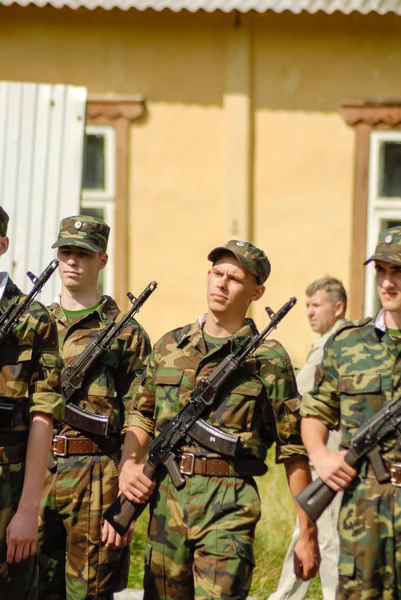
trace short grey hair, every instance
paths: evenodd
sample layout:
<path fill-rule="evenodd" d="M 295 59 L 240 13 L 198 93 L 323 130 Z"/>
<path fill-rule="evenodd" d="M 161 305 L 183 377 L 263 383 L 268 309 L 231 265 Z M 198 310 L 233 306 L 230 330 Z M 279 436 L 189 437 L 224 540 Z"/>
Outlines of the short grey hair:
<path fill-rule="evenodd" d="M 305 291 L 306 296 L 309 297 L 316 293 L 317 291 L 321 290 L 325 290 L 331 302 L 335 304 L 340 300 L 344 305 L 344 314 L 347 307 L 347 295 L 344 287 L 341 281 L 333 277 L 327 275 L 310 283 Z"/>

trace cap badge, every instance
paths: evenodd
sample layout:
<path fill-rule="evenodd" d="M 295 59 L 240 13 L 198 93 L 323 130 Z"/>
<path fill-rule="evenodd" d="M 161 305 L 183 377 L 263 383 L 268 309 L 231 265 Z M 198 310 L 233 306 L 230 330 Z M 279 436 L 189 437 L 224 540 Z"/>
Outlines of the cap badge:
<path fill-rule="evenodd" d="M 240 247 L 243 247 L 247 244 L 243 241 L 237 241 L 236 245 Z"/>
<path fill-rule="evenodd" d="M 388 234 L 385 238 L 384 240 L 387 245 L 390 245 L 392 243 L 393 239 L 393 238 L 392 234 Z"/>
<path fill-rule="evenodd" d="M 74 227 L 78 230 L 80 230 L 82 227 L 82 223 L 81 221 L 77 221 L 74 223 Z"/>

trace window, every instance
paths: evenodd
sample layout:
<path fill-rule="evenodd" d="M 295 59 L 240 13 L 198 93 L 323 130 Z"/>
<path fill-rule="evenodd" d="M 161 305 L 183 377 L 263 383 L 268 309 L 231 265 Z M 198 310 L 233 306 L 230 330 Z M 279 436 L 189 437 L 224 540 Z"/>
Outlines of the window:
<path fill-rule="evenodd" d="M 401 131 L 371 131 L 370 138 L 368 198 L 367 233 L 366 256 L 373 254 L 380 231 L 394 226 L 401 225 Z M 373 265 L 368 265 L 366 270 L 365 287 L 365 315 L 373 316 L 379 308 L 379 303 L 376 292 Z"/>
<path fill-rule="evenodd" d="M 130 283 L 130 263 L 131 245 L 129 231 L 129 212 L 132 201 L 129 192 L 129 184 L 133 175 L 132 160 L 130 156 L 130 143 L 133 125 L 139 119 L 145 122 L 147 113 L 144 98 L 140 96 L 124 96 L 111 97 L 105 96 L 89 96 L 87 104 L 87 162 L 85 167 L 84 188 L 82 202 L 82 210 L 101 210 L 105 220 L 111 227 L 111 238 L 108 245 L 109 263 L 105 271 L 105 293 L 111 293 L 122 311 L 126 310 L 130 305 L 127 295 Z"/>
<path fill-rule="evenodd" d="M 81 205 L 81 213 L 98 218 L 108 224 L 111 229 L 108 244 L 109 261 L 105 269 L 100 273 L 99 288 L 101 293 L 114 296 L 114 244 L 115 200 L 116 193 L 115 184 L 116 161 L 115 152 L 115 132 L 113 126 L 87 125 L 85 134 L 83 179 Z"/>
<path fill-rule="evenodd" d="M 374 271 L 372 265 L 362 266 L 367 256 L 373 253 L 380 230 L 399 224 L 401 219 L 401 101 L 373 101 L 356 100 L 343 102 L 340 107 L 340 111 L 346 123 L 355 128 L 354 195 L 352 225 L 352 249 L 350 265 L 349 308 L 349 318 L 358 319 L 365 315 L 373 316 L 379 304 L 375 298 Z"/>

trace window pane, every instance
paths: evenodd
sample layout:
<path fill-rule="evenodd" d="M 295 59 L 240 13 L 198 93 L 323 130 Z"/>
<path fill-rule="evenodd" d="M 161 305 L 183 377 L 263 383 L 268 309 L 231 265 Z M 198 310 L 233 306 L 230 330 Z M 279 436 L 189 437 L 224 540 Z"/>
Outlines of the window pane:
<path fill-rule="evenodd" d="M 86 134 L 85 139 L 84 173 L 83 180 L 83 188 L 92 189 L 105 189 L 105 135 Z"/>
<path fill-rule="evenodd" d="M 81 214 L 89 216 L 100 219 L 104 222 L 104 209 L 102 208 L 97 208 L 81 207 Z"/>
<path fill-rule="evenodd" d="M 380 147 L 380 167 L 379 190 L 379 196 L 384 197 L 401 197 L 401 143 L 395 142 L 383 142 Z"/>

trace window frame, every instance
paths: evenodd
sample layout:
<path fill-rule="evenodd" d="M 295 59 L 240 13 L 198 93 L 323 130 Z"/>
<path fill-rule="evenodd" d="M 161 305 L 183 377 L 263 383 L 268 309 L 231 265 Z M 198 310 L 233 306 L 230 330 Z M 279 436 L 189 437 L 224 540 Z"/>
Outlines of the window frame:
<path fill-rule="evenodd" d="M 113 296 L 121 311 L 126 311 L 130 304 L 126 295 L 129 290 L 130 272 L 130 255 L 129 216 L 130 210 L 129 181 L 132 176 L 132 166 L 130 158 L 130 139 L 132 124 L 137 121 L 143 121 L 147 114 L 145 100 L 142 96 L 126 96 L 88 95 L 87 106 L 86 126 L 110 126 L 114 128 L 115 142 L 115 197 L 113 230 L 118 232 L 118 236 L 111 233 L 114 258 L 112 268 L 114 280 L 114 292 Z M 110 269 L 111 265 L 106 268 Z"/>
<path fill-rule="evenodd" d="M 391 130 L 386 131 L 382 130 L 375 130 L 370 133 L 369 163 L 368 178 L 368 205 L 367 226 L 366 257 L 371 256 L 374 252 L 380 231 L 388 227 L 388 221 L 401 221 L 401 196 L 397 197 L 393 197 L 379 196 L 380 165 L 381 167 L 380 152 L 382 143 L 396 141 L 401 143 L 401 131 Z M 373 264 L 369 264 L 366 268 L 365 279 L 364 312 L 365 316 L 370 316 L 374 315 L 379 307 L 376 293 L 375 282 L 375 272 Z"/>
<path fill-rule="evenodd" d="M 366 312 L 365 307 L 366 273 L 367 269 L 364 265 L 367 256 L 368 230 L 369 187 L 370 147 L 371 143 L 370 134 L 374 131 L 401 131 L 401 100 L 379 102 L 358 100 L 354 101 L 342 101 L 339 110 L 346 123 L 355 128 L 355 159 L 354 182 L 354 196 L 352 222 L 352 241 L 349 295 L 349 315 L 351 319 L 361 318 Z M 369 238 L 373 237 L 372 230 Z"/>

